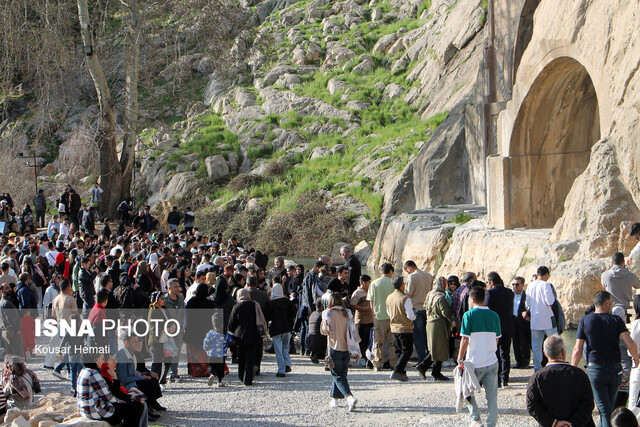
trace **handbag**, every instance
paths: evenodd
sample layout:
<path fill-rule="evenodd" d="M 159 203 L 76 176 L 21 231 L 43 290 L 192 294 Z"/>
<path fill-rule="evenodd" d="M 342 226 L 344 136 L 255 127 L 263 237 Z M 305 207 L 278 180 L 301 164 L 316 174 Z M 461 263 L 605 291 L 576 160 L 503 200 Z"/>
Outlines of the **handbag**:
<path fill-rule="evenodd" d="M 327 336 L 327 352 L 328 352 L 324 362 L 324 367 L 325 371 L 330 371 L 334 369 L 335 367 L 335 363 L 331 357 L 330 354 L 330 347 L 329 336 Z"/>

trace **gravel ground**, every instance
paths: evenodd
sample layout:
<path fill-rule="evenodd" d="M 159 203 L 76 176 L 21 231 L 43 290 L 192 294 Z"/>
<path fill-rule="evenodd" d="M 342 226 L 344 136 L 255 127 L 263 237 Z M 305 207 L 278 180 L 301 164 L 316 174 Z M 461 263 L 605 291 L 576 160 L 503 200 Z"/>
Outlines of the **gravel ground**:
<path fill-rule="evenodd" d="M 276 378 L 275 355 L 265 353 L 261 374 L 250 388 L 239 383 L 236 365 L 230 365 L 231 373 L 225 379 L 228 385 L 224 388 L 208 387 L 205 378 L 191 378 L 186 375 L 186 363 L 179 365 L 184 379 L 181 383 L 167 384 L 165 395 L 160 401 L 168 409 L 155 424 L 166 426 L 237 426 L 258 423 L 262 425 L 290 425 L 319 426 L 356 424 L 364 426 L 392 425 L 451 426 L 464 426 L 469 424 L 468 412 L 456 413 L 453 381 L 442 383 L 421 380 L 414 369 L 409 368 L 409 383 L 401 383 L 388 379 L 390 372 L 376 372 L 360 368 L 349 369 L 348 379 L 353 392 L 359 401 L 356 412 L 348 413 L 345 401 L 339 408 L 329 409 L 330 374 L 324 371 L 323 365 L 313 365 L 308 358 L 297 355 L 292 356 L 292 372 L 285 378 Z M 512 370 L 511 388 L 499 391 L 499 426 L 535 426 L 536 422 L 526 413 L 525 400 L 526 381 L 533 370 Z M 58 380 L 42 367 L 43 357 L 36 357 L 28 364 L 39 374 L 44 392 L 57 391 L 68 392 L 68 383 Z M 486 401 L 483 394 L 479 399 L 482 419 L 486 420 Z M 451 368 L 443 370 L 447 376 L 451 376 Z"/>

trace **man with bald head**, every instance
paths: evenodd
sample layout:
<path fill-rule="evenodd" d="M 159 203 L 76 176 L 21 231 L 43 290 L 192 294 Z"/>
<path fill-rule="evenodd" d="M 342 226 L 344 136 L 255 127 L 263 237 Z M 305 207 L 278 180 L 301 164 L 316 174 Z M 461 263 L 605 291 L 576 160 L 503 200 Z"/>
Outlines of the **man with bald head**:
<path fill-rule="evenodd" d="M 588 376 L 582 369 L 571 365 L 566 361 L 567 354 L 562 337 L 556 334 L 549 337 L 544 341 L 543 350 L 549 361 L 547 365 L 533 374 L 530 378 L 527 389 L 526 398 L 528 412 L 542 426 L 555 426 L 559 427 L 578 426 L 595 426 L 592 417 L 592 412 L 594 408 L 594 399 Z"/>

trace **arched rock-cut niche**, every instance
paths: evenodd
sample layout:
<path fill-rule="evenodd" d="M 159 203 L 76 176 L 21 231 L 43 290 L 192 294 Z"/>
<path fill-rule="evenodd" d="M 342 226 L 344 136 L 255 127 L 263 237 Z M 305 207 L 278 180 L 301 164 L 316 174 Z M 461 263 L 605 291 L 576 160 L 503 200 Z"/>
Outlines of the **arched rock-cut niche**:
<path fill-rule="evenodd" d="M 530 42 L 533 34 L 534 14 L 541 0 L 527 0 L 524 5 L 521 14 L 518 29 L 517 37 L 515 42 L 513 66 L 512 81 L 515 82 L 518 68 L 523 54 Z"/>
<path fill-rule="evenodd" d="M 599 107 L 595 89 L 587 70 L 577 61 L 568 57 L 561 57 L 549 63 L 537 77 L 520 107 L 510 140 L 511 174 L 511 221 L 516 227 L 524 225 L 530 228 L 551 228 L 563 213 L 565 199 L 575 179 L 588 165 L 591 146 L 600 139 Z"/>

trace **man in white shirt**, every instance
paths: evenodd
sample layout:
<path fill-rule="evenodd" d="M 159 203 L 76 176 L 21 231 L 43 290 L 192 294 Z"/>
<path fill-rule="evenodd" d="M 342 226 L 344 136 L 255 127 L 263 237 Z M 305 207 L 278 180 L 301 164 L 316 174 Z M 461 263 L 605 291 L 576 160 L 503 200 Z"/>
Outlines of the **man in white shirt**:
<path fill-rule="evenodd" d="M 59 231 L 60 235 L 64 235 L 65 237 L 65 239 L 69 237 L 69 231 L 68 224 L 69 222 L 67 218 L 65 217 L 59 224 Z"/>
<path fill-rule="evenodd" d="M 523 316 L 530 317 L 531 327 L 532 356 L 535 372 L 542 368 L 542 346 L 545 338 L 553 335 L 557 333 L 557 329 L 551 305 L 555 302 L 555 297 L 551 285 L 548 281 L 550 274 L 549 269 L 545 266 L 540 266 L 537 271 L 538 280 L 532 282 L 528 285 L 526 293 L 526 302 L 529 314 L 523 312 Z"/>

